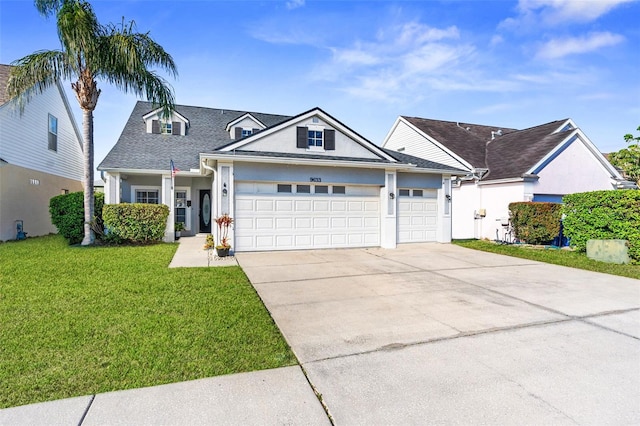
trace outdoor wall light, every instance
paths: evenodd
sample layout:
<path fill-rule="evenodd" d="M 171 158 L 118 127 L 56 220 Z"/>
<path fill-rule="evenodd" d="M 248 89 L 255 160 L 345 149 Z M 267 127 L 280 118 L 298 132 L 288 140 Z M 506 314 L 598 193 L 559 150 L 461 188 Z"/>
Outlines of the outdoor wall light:
<path fill-rule="evenodd" d="M 226 197 L 228 195 L 228 191 L 226 187 L 227 186 L 225 182 L 223 185 L 223 188 L 222 193 L 223 197 Z"/>

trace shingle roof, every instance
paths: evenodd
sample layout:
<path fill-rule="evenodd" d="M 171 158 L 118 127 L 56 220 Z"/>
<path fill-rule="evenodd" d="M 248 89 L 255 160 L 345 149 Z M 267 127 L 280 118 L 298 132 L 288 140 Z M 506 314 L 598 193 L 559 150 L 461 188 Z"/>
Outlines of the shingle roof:
<path fill-rule="evenodd" d="M 168 170 L 172 158 L 177 168 L 184 171 L 194 168 L 199 168 L 199 154 L 212 151 L 219 147 L 227 144 L 230 140 L 229 133 L 225 130 L 226 124 L 248 112 L 181 105 L 176 105 L 176 111 L 191 121 L 186 136 L 151 134 L 146 132 L 145 125 L 142 116 L 155 109 L 152 103 L 139 101 L 135 106 L 116 144 L 99 165 L 99 169 L 117 168 L 122 169 L 135 169 Z M 288 116 L 250 112 L 254 117 L 269 127 L 287 120 Z"/>
<path fill-rule="evenodd" d="M 8 65 L 0 64 L 0 105 L 2 105 L 10 100 L 7 91 L 7 84 L 9 76 L 10 71 L 12 66 Z"/>
<path fill-rule="evenodd" d="M 489 169 L 488 173 L 483 176 L 483 180 L 491 180 L 521 177 L 568 136 L 565 132 L 554 133 L 566 120 L 559 120 L 522 130 L 493 126 L 425 119 L 414 117 L 402 117 L 423 132 L 436 140 L 448 149 L 475 167 Z M 501 137 L 494 134 L 499 130 L 503 131 Z"/>
<path fill-rule="evenodd" d="M 462 170 L 454 168 L 444 164 L 438 163 L 403 153 L 383 148 L 386 153 L 402 163 L 415 164 L 418 168 L 438 170 L 457 171 L 464 173 L 466 172 Z"/>

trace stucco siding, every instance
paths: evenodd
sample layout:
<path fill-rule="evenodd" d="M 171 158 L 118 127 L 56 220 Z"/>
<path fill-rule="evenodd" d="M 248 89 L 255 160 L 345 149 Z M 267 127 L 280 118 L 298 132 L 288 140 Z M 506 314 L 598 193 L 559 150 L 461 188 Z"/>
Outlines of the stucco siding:
<path fill-rule="evenodd" d="M 384 170 L 359 169 L 355 168 L 332 168 L 316 166 L 301 166 L 286 164 L 261 164 L 236 162 L 234 165 L 234 180 L 249 181 L 296 182 L 310 182 L 311 178 L 320 178 L 322 183 L 337 183 L 350 184 L 373 185 L 384 186 Z"/>
<path fill-rule="evenodd" d="M 0 162 L 0 241 L 12 240 L 16 238 L 16 220 L 24 220 L 24 229 L 30 237 L 44 235 L 58 232 L 51 222 L 49 211 L 49 202 L 52 197 L 59 195 L 65 190 L 72 192 L 83 191 L 82 185 L 79 181 Z"/>
<path fill-rule="evenodd" d="M 459 168 L 465 170 L 469 168 L 457 160 L 438 146 L 430 141 L 409 125 L 401 120 L 390 135 L 384 145 L 385 148 L 398 151 L 399 150 L 404 153 L 446 165 L 455 168 Z"/>
<path fill-rule="evenodd" d="M 380 158 L 371 151 L 331 126 L 327 123 L 321 120 L 314 123 L 311 119 L 303 121 L 261 138 L 242 147 L 243 150 L 266 152 L 276 152 L 296 154 L 303 153 L 311 153 L 315 155 L 324 155 L 328 157 L 340 156 L 341 157 L 351 157 L 376 159 Z M 318 130 L 327 129 L 331 129 L 335 130 L 335 150 L 330 151 L 305 149 L 297 148 L 296 142 L 297 138 L 296 127 L 307 127 Z"/>
<path fill-rule="evenodd" d="M 62 97 L 63 95 L 56 84 L 41 94 L 35 95 L 25 107 L 22 115 L 19 108 L 15 102 L 6 103 L 0 107 L 0 157 L 10 164 L 34 170 L 40 170 L 49 174 L 81 181 L 83 174 L 83 155 L 79 139 Z M 48 114 L 52 115 L 58 119 L 57 151 L 48 150 Z"/>
<path fill-rule="evenodd" d="M 605 168 L 579 139 L 576 139 L 538 173 L 539 179 L 533 188 L 534 194 L 553 194 L 564 195 L 572 193 L 613 189 L 610 173 Z"/>

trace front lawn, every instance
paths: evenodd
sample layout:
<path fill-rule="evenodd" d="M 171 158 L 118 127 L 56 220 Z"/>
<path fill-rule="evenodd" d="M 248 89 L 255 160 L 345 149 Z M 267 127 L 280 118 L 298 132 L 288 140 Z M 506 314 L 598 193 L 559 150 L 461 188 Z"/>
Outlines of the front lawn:
<path fill-rule="evenodd" d="M 0 244 L 0 408 L 50 400 L 201 378 L 218 375 L 293 365 L 297 361 L 240 267 L 167 269 L 177 246 L 165 244 L 133 247 L 69 247 L 60 236 L 49 236 L 22 241 Z"/>
<path fill-rule="evenodd" d="M 487 241 L 479 240 L 454 240 L 453 243 L 463 247 L 506 255 L 532 260 L 593 271 L 638 279 L 640 279 L 640 265 L 623 265 L 606 263 L 589 259 L 584 253 L 548 248 L 532 248 L 527 246 L 517 245 L 502 245 Z"/>

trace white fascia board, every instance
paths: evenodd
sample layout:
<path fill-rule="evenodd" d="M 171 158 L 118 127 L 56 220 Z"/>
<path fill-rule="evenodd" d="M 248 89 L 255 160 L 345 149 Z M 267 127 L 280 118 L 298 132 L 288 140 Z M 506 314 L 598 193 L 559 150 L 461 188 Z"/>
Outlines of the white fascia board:
<path fill-rule="evenodd" d="M 262 132 L 247 137 L 241 140 L 226 146 L 219 151 L 224 152 L 232 151 L 240 148 L 248 144 L 278 132 L 285 128 L 293 126 L 302 121 L 306 120 L 311 117 L 316 116 L 320 117 L 324 121 L 328 123 L 335 129 L 346 135 L 357 143 L 376 154 L 380 157 L 389 161 L 397 162 L 397 160 L 384 152 L 381 148 L 360 136 L 353 131 L 325 113 L 318 108 L 314 108 L 306 113 L 288 120 Z"/>
<path fill-rule="evenodd" d="M 145 122 L 148 118 L 149 118 L 157 114 L 162 111 L 162 107 L 160 107 L 146 114 L 142 117 Z M 172 113 L 179 117 L 182 121 L 188 125 L 190 125 L 190 121 L 185 117 L 181 114 L 175 110 L 173 110 Z"/>
<path fill-rule="evenodd" d="M 242 155 L 234 156 L 226 154 L 212 154 L 200 154 L 201 160 L 227 161 L 231 162 L 236 161 L 254 163 L 272 163 L 292 165 L 310 165 L 330 167 L 372 168 L 381 169 L 409 169 L 414 170 L 415 165 L 397 163 L 380 163 L 340 160 L 330 157 L 326 159 L 293 158 L 260 156 Z"/>
<path fill-rule="evenodd" d="M 569 125 L 573 128 L 571 129 L 574 130 L 578 128 L 578 127 L 573 120 L 569 118 L 570 119 L 565 120 L 557 129 L 552 132 L 552 134 L 558 133 L 562 131 L 567 125 Z"/>
<path fill-rule="evenodd" d="M 265 129 L 266 125 L 259 120 L 250 113 L 245 113 L 245 114 L 238 118 L 228 123 L 226 127 L 226 131 L 230 131 L 230 130 L 233 126 L 235 124 L 245 119 L 245 118 L 249 118 L 255 122 L 261 129 Z"/>
<path fill-rule="evenodd" d="M 486 180 L 488 181 L 481 180 L 477 182 L 477 185 L 481 186 L 482 185 L 501 184 L 506 183 L 518 183 L 537 180 L 539 178 L 536 176 L 532 176 L 530 177 L 507 178 L 502 179 L 490 180 Z"/>
<path fill-rule="evenodd" d="M 584 134 L 580 128 L 577 129 L 580 140 L 601 164 L 606 171 L 610 173 L 612 178 L 624 180 L 623 176 L 619 172 L 604 156 L 601 152 L 589 138 Z"/>
<path fill-rule="evenodd" d="M 474 166 L 461 157 L 456 154 L 450 150 L 434 138 L 427 134 L 402 117 L 399 117 L 402 121 L 408 125 L 413 130 L 443 151 L 447 154 L 451 156 L 452 158 L 471 170 L 474 169 Z"/>
<path fill-rule="evenodd" d="M 111 174 L 116 173 L 131 175 L 170 175 L 172 170 L 168 169 L 163 170 L 157 169 L 132 169 L 110 168 L 100 168 L 97 170 L 106 172 Z M 197 177 L 202 176 L 200 172 L 196 170 L 192 169 L 189 171 L 179 171 L 176 173 L 176 177 Z"/>
<path fill-rule="evenodd" d="M 65 92 L 59 79 L 56 81 L 56 85 L 60 94 L 66 110 L 73 127 L 79 143 L 81 151 L 83 152 L 83 138 L 76 121 L 75 116 L 72 110 Z"/>

